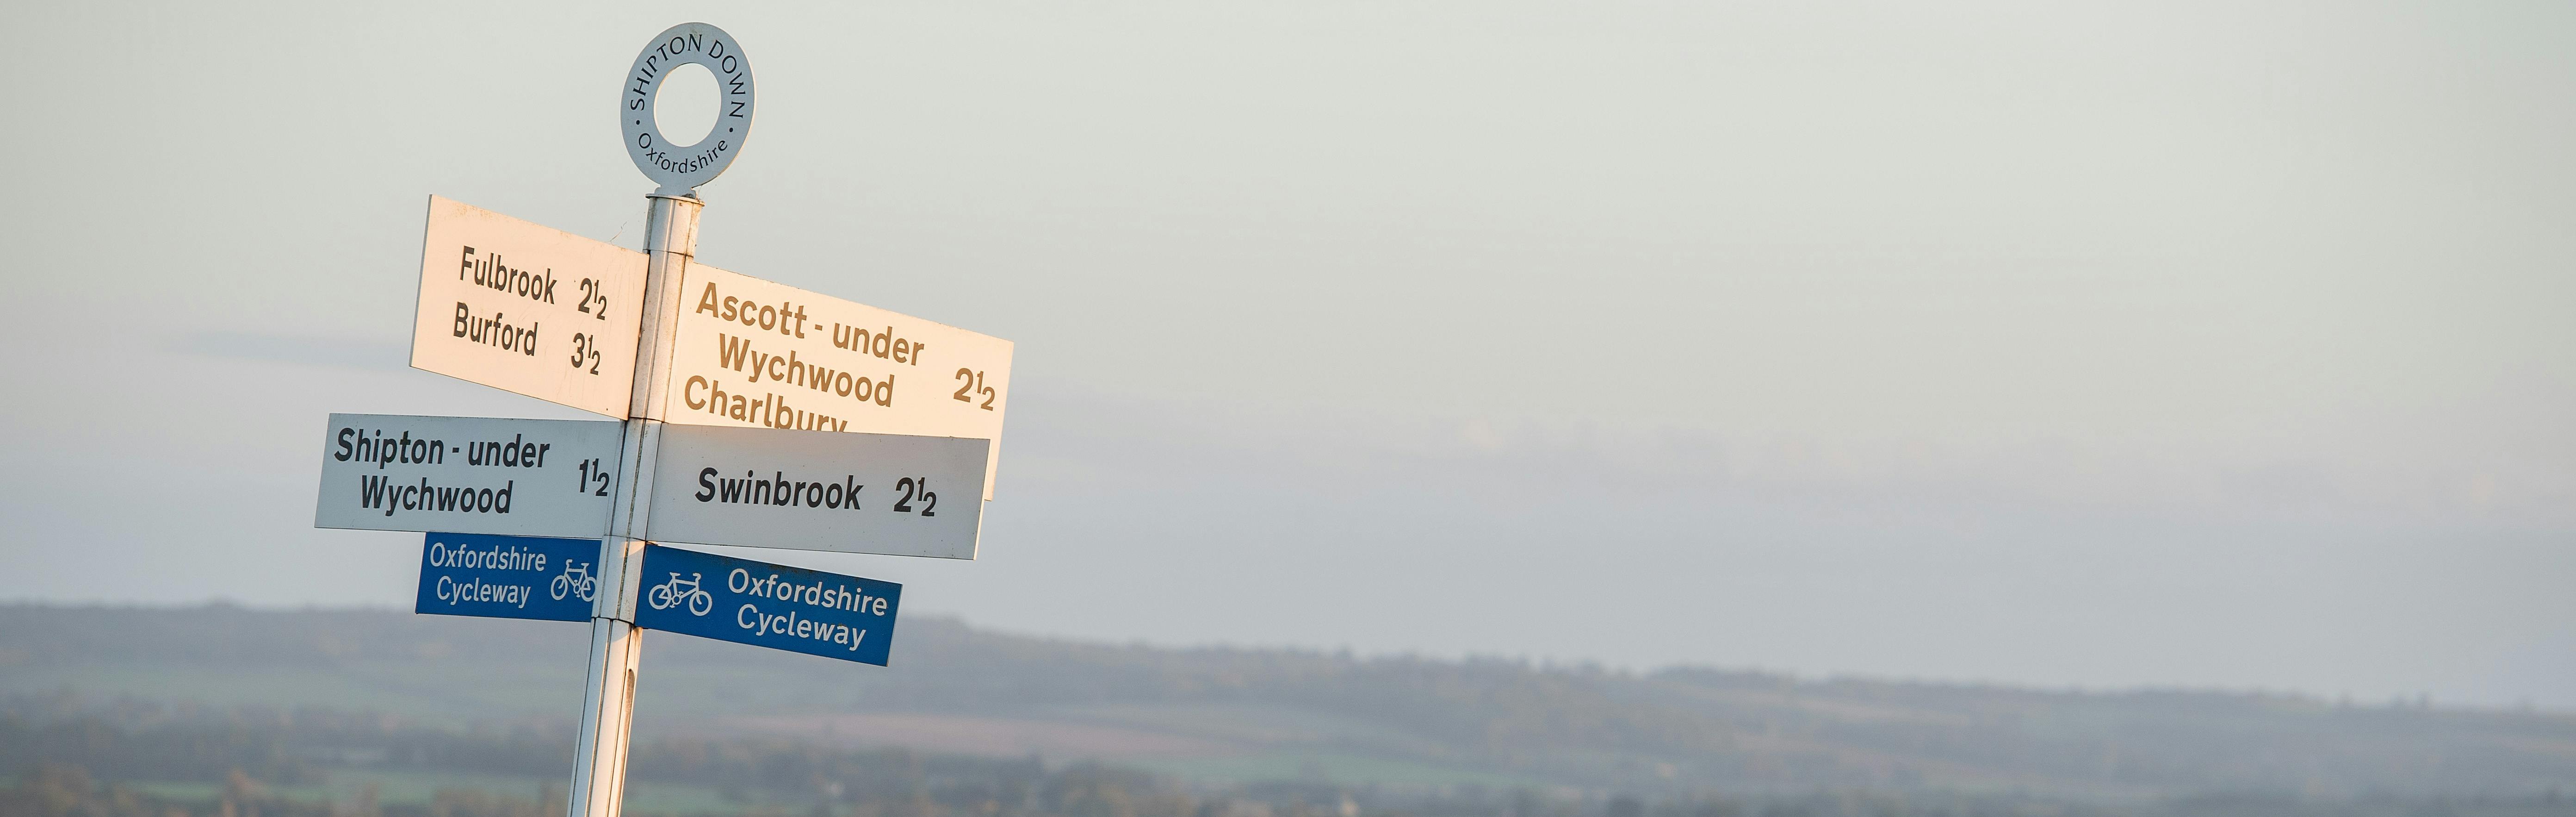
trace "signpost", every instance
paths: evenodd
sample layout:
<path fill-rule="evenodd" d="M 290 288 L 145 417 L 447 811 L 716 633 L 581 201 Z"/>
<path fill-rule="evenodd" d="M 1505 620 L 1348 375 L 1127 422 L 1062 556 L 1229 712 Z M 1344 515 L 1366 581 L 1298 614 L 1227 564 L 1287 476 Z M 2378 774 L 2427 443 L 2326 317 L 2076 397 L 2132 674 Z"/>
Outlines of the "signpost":
<path fill-rule="evenodd" d="M 597 592 L 597 582 L 591 570 L 600 548 L 597 538 L 577 539 L 429 533 L 424 538 L 422 566 L 415 613 L 570 621 L 589 621 Z"/>
<path fill-rule="evenodd" d="M 617 480 L 621 429 L 616 422 L 334 414 L 326 427 L 315 527 L 593 538 L 604 533 Z"/>
<path fill-rule="evenodd" d="M 618 109 L 630 159 L 652 180 L 641 254 L 433 196 L 426 222 L 412 366 L 618 418 L 580 421 L 333 414 L 326 429 L 316 526 L 433 532 L 425 536 L 416 612 L 592 622 L 568 817 L 617 817 L 621 804 L 644 627 L 885 666 L 902 587 L 891 583 L 663 547 L 647 540 L 972 559 L 995 472 L 1013 348 L 1008 341 L 695 263 L 700 202 L 694 190 L 733 163 L 752 126 L 752 74 L 746 53 L 727 33 L 692 22 L 659 33 L 639 55 L 626 78 Z M 660 81 L 681 64 L 701 64 L 718 77 L 718 122 L 696 145 L 672 145 L 654 118 Z"/>
<path fill-rule="evenodd" d="M 650 585 L 635 622 L 643 627 L 882 666 L 886 664 L 902 588 L 899 584 L 659 546 L 648 546 L 642 567 Z"/>
<path fill-rule="evenodd" d="M 430 198 L 411 358 L 414 367 L 622 419 L 628 415 L 644 277 L 644 254 L 434 196 Z"/>

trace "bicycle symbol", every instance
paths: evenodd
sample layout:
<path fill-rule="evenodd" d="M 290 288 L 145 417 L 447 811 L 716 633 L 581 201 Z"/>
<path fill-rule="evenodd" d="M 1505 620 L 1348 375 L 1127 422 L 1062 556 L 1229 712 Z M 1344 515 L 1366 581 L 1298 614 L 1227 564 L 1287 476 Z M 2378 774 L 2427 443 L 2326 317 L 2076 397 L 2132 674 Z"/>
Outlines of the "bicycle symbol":
<path fill-rule="evenodd" d="M 700 588 L 701 573 L 692 573 L 689 579 L 683 580 L 678 572 L 672 572 L 670 580 L 665 584 L 653 587 L 647 594 L 647 600 L 653 609 L 666 609 L 685 602 L 692 615 L 705 616 L 711 611 L 713 599 L 710 593 Z"/>
<path fill-rule="evenodd" d="M 583 601 L 593 601 L 596 588 L 596 578 L 589 574 L 590 562 L 568 562 L 564 573 L 553 578 L 550 584 L 550 593 L 555 600 L 563 600 L 568 595 L 576 595 Z"/>

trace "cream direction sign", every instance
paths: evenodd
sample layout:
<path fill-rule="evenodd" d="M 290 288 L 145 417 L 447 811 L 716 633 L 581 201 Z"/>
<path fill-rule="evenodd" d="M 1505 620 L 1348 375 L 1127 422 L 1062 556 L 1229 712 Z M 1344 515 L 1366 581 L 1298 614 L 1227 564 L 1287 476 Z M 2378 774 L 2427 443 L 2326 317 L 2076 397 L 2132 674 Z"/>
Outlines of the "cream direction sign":
<path fill-rule="evenodd" d="M 644 540 L 964 559 L 975 557 L 990 441 L 986 439 L 672 425 L 660 429 Z"/>
<path fill-rule="evenodd" d="M 646 255 L 436 196 L 430 198 L 411 358 L 413 367 L 623 419 L 628 416 L 639 333 Z"/>
<path fill-rule="evenodd" d="M 615 491 L 623 424 L 616 421 L 541 420 L 334 413 L 323 437 L 322 464 L 315 527 L 577 538 L 596 538 L 605 534 Z"/>
<path fill-rule="evenodd" d="M 672 423 L 971 438 L 992 440 L 978 494 L 980 499 L 991 499 L 991 471 L 998 458 L 1013 346 L 1009 341 L 692 262 L 684 273 L 671 373 L 648 417 Z"/>

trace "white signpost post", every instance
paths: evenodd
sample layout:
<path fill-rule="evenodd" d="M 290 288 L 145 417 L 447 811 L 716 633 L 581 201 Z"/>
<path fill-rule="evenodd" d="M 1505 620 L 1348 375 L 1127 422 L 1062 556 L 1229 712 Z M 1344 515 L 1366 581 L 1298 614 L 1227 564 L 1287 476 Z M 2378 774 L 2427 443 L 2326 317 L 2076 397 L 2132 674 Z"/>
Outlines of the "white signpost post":
<path fill-rule="evenodd" d="M 460 573 L 423 577 L 444 613 L 561 619 L 580 608 L 529 611 L 536 574 L 555 571 L 547 599 L 591 597 L 592 635 L 568 817 L 615 817 L 621 808 L 646 587 L 660 588 L 648 619 L 685 633 L 883 665 L 900 585 L 651 545 L 647 540 L 974 559 L 984 502 L 991 497 L 1013 345 L 996 338 L 694 263 L 701 186 L 736 158 L 752 126 L 753 80 L 746 54 L 723 30 L 695 22 L 665 30 L 647 45 L 626 76 L 618 110 L 629 156 L 652 181 L 642 254 L 433 196 L 426 224 L 412 358 L 415 367 L 619 418 L 615 422 L 332 414 L 326 435 L 316 526 L 431 532 L 423 567 Z M 670 145 L 653 116 L 661 79 L 680 64 L 701 64 L 718 78 L 715 127 L 695 145 Z M 558 553 L 546 567 L 547 543 L 458 536 L 598 537 L 596 563 Z M 824 607 L 754 609 L 807 584 Z M 716 597 L 747 601 L 727 617 L 713 616 Z M 645 575 L 648 550 L 668 577 Z M 446 540 L 481 543 L 449 552 Z"/>

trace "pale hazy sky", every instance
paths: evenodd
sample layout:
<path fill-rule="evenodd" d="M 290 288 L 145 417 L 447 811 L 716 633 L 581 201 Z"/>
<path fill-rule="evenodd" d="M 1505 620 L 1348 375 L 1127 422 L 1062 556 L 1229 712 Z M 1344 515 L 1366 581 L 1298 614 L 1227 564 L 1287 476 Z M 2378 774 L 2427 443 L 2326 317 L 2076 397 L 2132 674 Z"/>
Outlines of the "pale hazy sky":
<path fill-rule="evenodd" d="M 2576 708 L 2576 86 L 2576 7 L 2562 4 L 1719 4 L 1283 3 L 352 5 L 16 9 L 0 148 L 16 188 L 0 204 L 10 319 L 0 323 L 0 599 L 408 605 L 417 536 L 311 529 L 316 433 L 329 411 L 558 417 L 579 413 L 403 367 L 425 196 L 436 194 L 633 247 L 650 185 L 620 151 L 613 108 L 623 70 L 655 31 L 693 19 L 727 28 L 754 60 L 760 96 L 755 136 L 707 198 L 700 258 L 719 266 L 996 335 L 1018 344 L 1005 451 L 979 562 L 768 552 L 749 555 L 904 582 L 909 612 L 1077 638 L 1465 653 L 2110 688 L 2188 685 Z"/>

